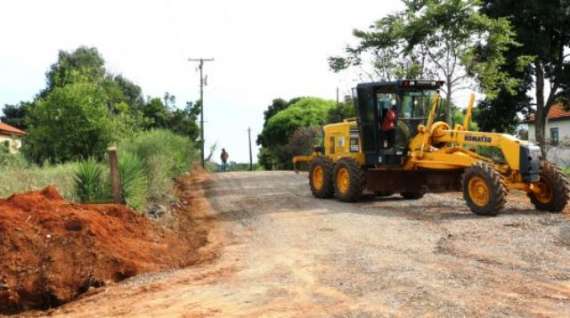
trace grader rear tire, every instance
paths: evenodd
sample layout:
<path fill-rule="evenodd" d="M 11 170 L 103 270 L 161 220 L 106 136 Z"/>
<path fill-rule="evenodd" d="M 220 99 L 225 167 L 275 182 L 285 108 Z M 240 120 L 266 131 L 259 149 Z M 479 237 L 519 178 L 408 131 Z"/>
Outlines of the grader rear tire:
<path fill-rule="evenodd" d="M 540 180 L 538 184 L 539 188 L 543 191 L 539 193 L 532 192 L 528 193 L 529 198 L 537 210 L 546 211 L 553 213 L 560 213 L 566 207 L 569 197 L 569 181 L 565 174 L 555 165 L 547 161 L 541 161 L 541 169 Z"/>
<path fill-rule="evenodd" d="M 311 191 L 314 196 L 318 198 L 329 198 L 333 197 L 334 192 L 333 179 L 333 163 L 330 159 L 323 157 L 318 157 L 312 160 L 309 171 L 309 182 Z"/>
<path fill-rule="evenodd" d="M 365 177 L 364 172 L 355 160 L 351 158 L 342 158 L 335 164 L 334 173 L 334 193 L 336 198 L 342 201 L 349 202 L 356 202 L 361 196 L 365 187 Z"/>
<path fill-rule="evenodd" d="M 462 186 L 464 199 L 473 213 L 486 216 L 495 216 L 503 209 L 506 202 L 507 189 L 501 178 L 501 175 L 489 165 L 483 162 L 479 162 L 474 165 L 466 169 L 462 178 Z"/>

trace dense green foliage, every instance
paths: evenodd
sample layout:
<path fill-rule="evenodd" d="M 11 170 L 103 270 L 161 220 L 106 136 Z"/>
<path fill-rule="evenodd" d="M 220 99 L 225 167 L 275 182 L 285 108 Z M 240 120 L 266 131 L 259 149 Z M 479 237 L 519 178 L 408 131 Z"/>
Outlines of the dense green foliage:
<path fill-rule="evenodd" d="M 452 121 L 452 113 L 450 105 L 453 101 L 453 93 L 465 85 L 467 79 L 476 78 L 480 87 L 490 96 L 495 96 L 501 87 L 511 91 L 518 82 L 500 68 L 505 62 L 504 52 L 515 44 L 508 20 L 503 18 L 494 19 L 480 12 L 477 0 L 429 0 L 425 1 L 403 1 L 406 9 L 387 16 L 376 22 L 369 31 L 355 30 L 354 35 L 360 41 L 356 47 L 348 47 L 346 57 L 331 57 L 329 60 L 332 70 L 339 71 L 353 65 L 361 65 L 364 59 L 371 56 L 376 73 L 375 76 L 385 80 L 412 78 L 442 79 L 446 82 L 445 87 L 447 106 L 446 110 L 448 123 Z M 486 45 L 485 51 L 476 48 Z"/>
<path fill-rule="evenodd" d="M 269 119 L 266 127 L 262 133 L 265 139 L 270 140 L 275 144 L 284 144 L 288 142 L 288 138 L 300 127 L 318 126 L 325 123 L 330 109 L 334 108 L 334 102 L 324 100 L 317 98 L 311 98 L 307 97 L 300 100 L 288 108 L 278 113 Z"/>
<path fill-rule="evenodd" d="M 551 106 L 557 103 L 570 107 L 570 56 L 568 52 L 570 45 L 570 1 L 550 0 L 543 1 L 527 0 L 483 0 L 482 12 L 493 17 L 504 17 L 508 18 L 516 34 L 515 40 L 521 45 L 509 48 L 508 57 L 524 58 L 527 63 L 521 63 L 504 69 L 513 76 L 519 78 L 524 86 L 512 97 L 505 98 L 502 105 L 494 103 L 493 107 L 498 108 L 498 113 L 508 117 L 513 121 L 516 117 L 516 110 L 530 106 L 522 93 L 533 93 L 535 105 L 532 109 L 535 114 L 536 137 L 544 153 L 545 147 L 545 125 L 546 117 Z"/>
<path fill-rule="evenodd" d="M 189 138 L 181 136 L 166 130 L 152 130 L 135 135 L 131 138 L 125 139 L 119 143 L 118 148 L 119 158 L 126 156 L 132 156 L 140 159 L 147 181 L 148 187 L 146 199 L 153 201 L 158 201 L 162 200 L 167 191 L 172 188 L 174 178 L 189 170 L 192 162 L 198 159 L 194 144 Z"/>
<path fill-rule="evenodd" d="M 114 139 L 112 121 L 107 106 L 107 97 L 104 91 L 98 86 L 88 82 L 70 84 L 63 87 L 58 87 L 49 93 L 45 99 L 40 99 L 28 115 L 29 123 L 28 134 L 25 140 L 25 153 L 35 162 L 42 162 L 46 160 L 53 162 L 62 162 L 78 160 L 93 156 L 101 159 L 107 147 Z"/>
<path fill-rule="evenodd" d="M 0 118 L 0 121 L 17 128 L 24 130 L 26 130 L 27 126 L 25 122 L 25 117 L 30 108 L 34 105 L 28 102 L 21 102 L 16 105 L 5 105 L 3 109 L 3 114 Z"/>
<path fill-rule="evenodd" d="M 341 103 L 330 109 L 327 115 L 327 122 L 330 123 L 341 122 L 345 119 L 352 118 L 356 118 L 356 109 L 352 101 L 347 101 Z"/>
<path fill-rule="evenodd" d="M 25 137 L 23 153 L 35 163 L 52 162 L 63 162 L 93 157 L 101 159 L 106 148 L 112 143 L 145 130 L 160 128 L 168 129 L 188 137 L 193 141 L 197 139 L 199 131 L 196 121 L 200 111 L 200 103 L 186 103 L 186 107 L 181 109 L 176 107 L 176 98 L 167 92 L 163 98 L 144 98 L 140 87 L 123 76 L 109 73 L 105 68 L 105 61 L 95 48 L 81 47 L 71 52 L 60 51 L 57 62 L 51 66 L 46 74 L 46 87 L 30 102 L 22 102 L 16 105 L 4 105 L 2 121 L 12 125 L 29 131 L 29 135 Z"/>
<path fill-rule="evenodd" d="M 448 102 L 447 121 L 454 117 L 451 107 L 454 91 L 477 86 L 486 94 L 486 99 L 479 104 L 480 112 L 475 116 L 482 130 L 513 133 L 524 118 L 533 113 L 536 137 L 544 152 L 545 138 L 545 123 L 549 108 L 558 103 L 570 108 L 570 20 L 570 2 L 557 0 L 538 1 L 534 0 L 403 0 L 404 10 L 384 17 L 378 21 L 367 31 L 355 30 L 354 34 L 360 43 L 356 46 L 347 48 L 346 55 L 329 58 L 329 64 L 335 72 L 357 65 L 372 64 L 372 77 L 387 80 L 410 78 L 436 78 L 446 80 L 444 91 Z"/>
<path fill-rule="evenodd" d="M 312 97 L 302 97 L 294 100 L 289 106 L 281 108 L 279 112 L 274 112 L 272 116 L 267 118 L 262 132 L 258 138 L 258 142 L 262 147 L 259 154 L 259 163 L 266 169 L 288 169 L 292 168 L 291 158 L 294 154 L 288 146 L 291 136 L 299 129 L 305 127 L 318 127 L 326 123 L 330 113 L 335 107 L 335 102 Z"/>

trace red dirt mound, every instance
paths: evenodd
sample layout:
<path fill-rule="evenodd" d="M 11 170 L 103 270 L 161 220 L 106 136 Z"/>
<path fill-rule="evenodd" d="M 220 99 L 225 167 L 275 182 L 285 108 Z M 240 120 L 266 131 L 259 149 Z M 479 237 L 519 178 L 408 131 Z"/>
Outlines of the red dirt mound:
<path fill-rule="evenodd" d="M 42 191 L 14 195 L 6 199 L 0 199 L 0 313 L 11 313 L 33 308 L 44 308 L 56 306 L 69 301 L 93 286 L 98 287 L 110 281 L 119 281 L 139 273 L 182 267 L 198 261 L 197 249 L 206 243 L 206 234 L 198 230 L 188 229 L 183 235 L 164 228 L 120 205 L 85 205 L 69 203 L 62 198 L 54 187 L 48 187 Z M 181 223 L 190 225 L 188 220 Z"/>

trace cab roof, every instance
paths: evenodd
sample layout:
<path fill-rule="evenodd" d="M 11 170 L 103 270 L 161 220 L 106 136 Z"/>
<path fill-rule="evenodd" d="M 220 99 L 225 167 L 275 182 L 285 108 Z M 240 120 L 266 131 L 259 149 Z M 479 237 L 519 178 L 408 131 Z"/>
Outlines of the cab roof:
<path fill-rule="evenodd" d="M 375 88 L 381 88 L 404 89 L 411 89 L 415 88 L 428 89 L 439 89 L 444 83 L 444 81 L 434 80 L 399 80 L 395 81 L 385 81 L 373 82 L 361 83 L 357 85 L 357 88 L 368 88 L 366 89 Z"/>

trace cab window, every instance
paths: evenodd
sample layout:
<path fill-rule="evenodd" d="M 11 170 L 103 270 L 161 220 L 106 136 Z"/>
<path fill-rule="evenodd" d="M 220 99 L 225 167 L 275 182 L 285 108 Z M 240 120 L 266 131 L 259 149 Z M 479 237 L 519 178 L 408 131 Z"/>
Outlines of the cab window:
<path fill-rule="evenodd" d="M 396 107 L 397 105 L 397 96 L 398 95 L 394 94 L 379 93 L 378 95 L 377 93 L 377 105 L 378 113 L 380 118 L 383 119 L 388 111 L 391 107 Z"/>
<path fill-rule="evenodd" d="M 400 114 L 400 118 L 418 119 L 427 117 L 430 110 L 431 102 L 434 91 L 425 91 L 415 92 L 406 92 L 403 94 L 402 103 Z"/>

